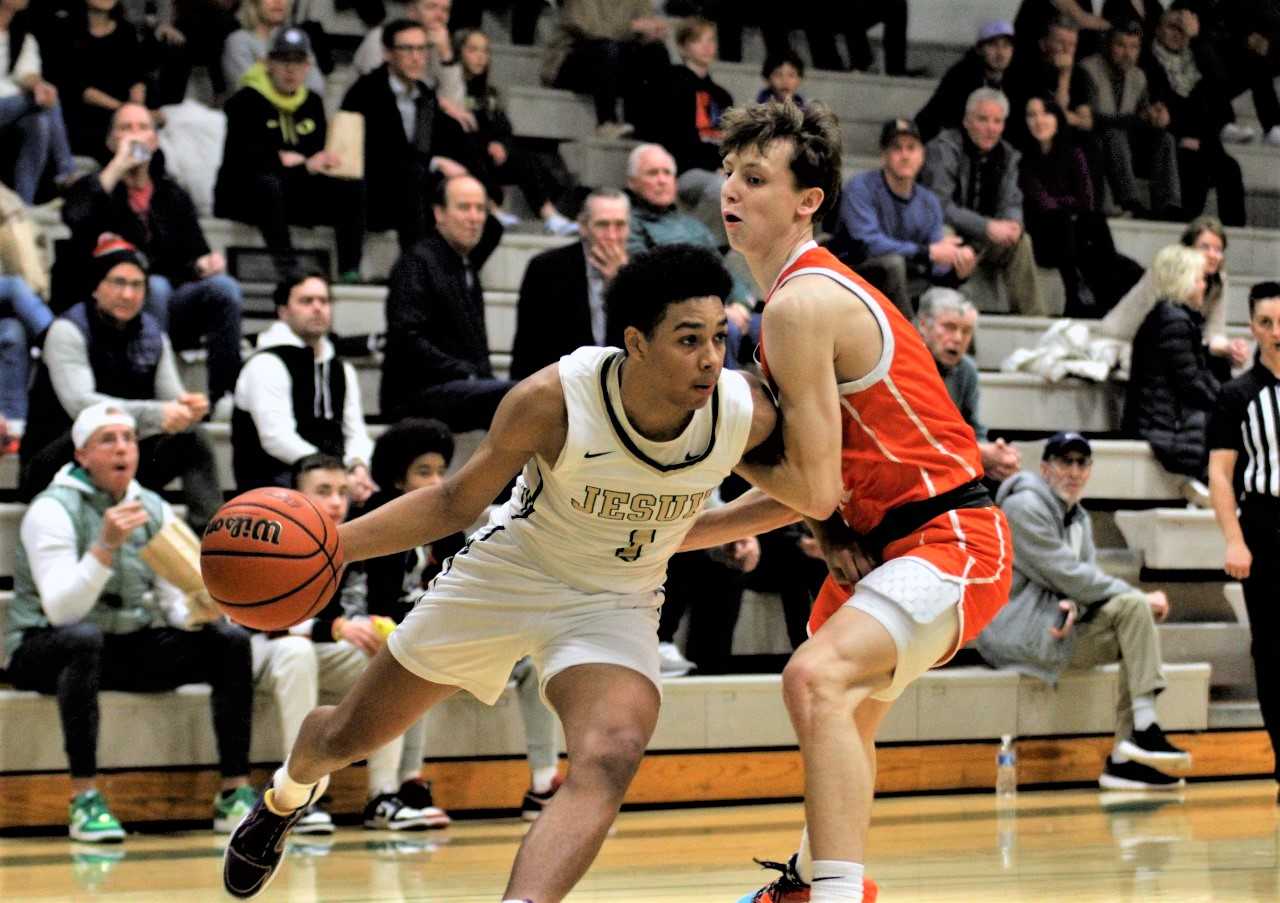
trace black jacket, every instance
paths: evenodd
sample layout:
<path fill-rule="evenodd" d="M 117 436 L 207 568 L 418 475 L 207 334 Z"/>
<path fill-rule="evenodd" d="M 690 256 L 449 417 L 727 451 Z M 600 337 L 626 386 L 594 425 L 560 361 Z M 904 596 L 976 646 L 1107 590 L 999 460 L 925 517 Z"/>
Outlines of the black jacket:
<path fill-rule="evenodd" d="M 585 251 L 583 244 L 579 241 L 565 247 L 543 252 L 530 260 L 521 284 L 517 308 L 517 323 L 512 352 L 511 379 L 522 379 L 582 346 L 596 344 L 591 325 Z"/>
<path fill-rule="evenodd" d="M 122 180 L 109 195 L 96 175 L 78 179 L 66 192 L 61 218 L 71 231 L 69 254 L 59 254 L 55 265 L 60 271 L 58 297 L 78 300 L 90 293 L 94 287 L 84 283 L 81 267 L 57 266 L 64 261 L 70 263 L 89 260 L 101 232 L 116 233 L 140 249 L 148 258 L 151 274 L 163 276 L 175 287 L 198 278 L 195 261 L 211 251 L 199 223 L 197 210 L 189 194 L 166 173 L 163 152 L 157 151 L 148 166 L 154 188 L 149 213 L 145 220 L 129 206 L 127 185 Z"/>
<path fill-rule="evenodd" d="M 733 99 L 727 90 L 713 81 L 710 76 L 700 77 L 685 65 L 673 65 L 669 71 L 661 118 L 664 123 L 661 144 L 675 157 L 679 173 L 692 169 L 716 171 L 721 163 L 718 144 L 719 123 L 723 114 L 733 103 Z M 707 140 L 699 130 L 700 120 L 706 117 L 702 124 L 717 136 L 717 140 Z"/>
<path fill-rule="evenodd" d="M 1218 393 L 1219 383 L 1210 371 L 1202 333 L 1203 315 L 1181 304 L 1161 300 L 1147 316 L 1134 339 L 1131 370 L 1124 415 L 1124 429 L 1126 434 L 1148 440 L 1159 463 L 1171 472 L 1199 478 L 1204 475 L 1207 459 L 1207 422 Z"/>
<path fill-rule="evenodd" d="M 342 102 L 341 109 L 362 114 L 365 121 L 365 174 L 369 223 L 372 228 L 392 227 L 401 220 L 398 209 L 404 202 L 405 192 L 418 181 L 415 172 L 426 173 L 431 156 L 452 158 L 474 173 L 477 169 L 461 126 L 451 117 L 440 110 L 434 90 L 420 83 L 415 135 L 406 137 L 401 116 L 390 86 L 388 68 L 385 64 L 358 79 L 349 89 Z"/>
<path fill-rule="evenodd" d="M 223 160 L 215 187 L 215 215 L 247 221 L 257 221 L 254 179 L 263 174 L 284 175 L 286 170 L 279 157 L 280 151 L 292 151 L 308 158 L 324 149 L 327 135 L 327 122 L 322 98 L 310 92 L 295 112 L 285 115 L 265 96 L 253 87 L 247 86 L 237 91 L 224 106 L 227 123 Z"/>
<path fill-rule="evenodd" d="M 970 51 L 944 74 L 932 96 L 916 115 L 915 121 L 925 142 L 929 141 L 942 130 L 961 127 L 968 96 L 979 87 L 990 87 L 1004 91 L 1003 83 L 995 83 L 988 80 L 983 59 L 975 49 Z"/>
<path fill-rule="evenodd" d="M 403 416 L 418 390 L 451 381 L 492 377 L 487 334 L 480 292 L 472 293 L 467 290 L 464 261 L 438 233 L 432 233 L 403 255 L 392 268 L 386 305 L 387 342 L 380 391 L 381 412 L 390 417 Z M 492 215 L 486 219 L 484 233 L 468 259 L 478 282 L 479 272 L 500 241 L 503 229 Z"/>

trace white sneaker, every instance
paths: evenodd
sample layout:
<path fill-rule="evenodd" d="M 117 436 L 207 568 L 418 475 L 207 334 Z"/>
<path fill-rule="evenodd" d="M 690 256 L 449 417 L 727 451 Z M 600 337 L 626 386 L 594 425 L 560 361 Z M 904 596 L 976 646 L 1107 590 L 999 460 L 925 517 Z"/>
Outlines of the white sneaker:
<path fill-rule="evenodd" d="M 621 122 L 607 122 L 597 125 L 595 131 L 595 137 L 604 140 L 617 140 L 631 135 L 634 131 L 634 126 L 629 123 Z"/>
<path fill-rule="evenodd" d="M 557 212 L 544 220 L 544 229 L 549 234 L 559 236 L 568 236 L 578 234 L 579 230 L 579 224 Z"/>
<path fill-rule="evenodd" d="M 1266 134 L 1263 140 L 1267 145 L 1274 146 L 1280 146 L 1280 125 L 1272 127 Z"/>
<path fill-rule="evenodd" d="M 502 209 L 498 208 L 493 211 L 493 215 L 500 223 L 505 228 L 510 228 L 519 225 L 520 219 L 518 216 Z"/>
<path fill-rule="evenodd" d="M 1258 136 L 1257 130 L 1250 126 L 1233 123 L 1227 123 L 1221 129 L 1220 138 L 1223 143 L 1240 144 L 1246 144 L 1255 140 Z"/>
<path fill-rule="evenodd" d="M 662 677 L 677 677 L 686 675 L 696 665 L 684 657 L 674 643 L 666 642 L 659 642 L 660 672 Z"/>
<path fill-rule="evenodd" d="M 313 804 L 307 808 L 302 816 L 294 826 L 293 833 L 300 835 L 317 835 L 334 833 L 335 829 L 331 816 L 317 804 Z"/>
<path fill-rule="evenodd" d="M 1201 480 L 1189 479 L 1183 484 L 1182 491 L 1184 499 L 1194 508 L 1208 509 L 1212 508 L 1212 504 L 1209 489 Z"/>

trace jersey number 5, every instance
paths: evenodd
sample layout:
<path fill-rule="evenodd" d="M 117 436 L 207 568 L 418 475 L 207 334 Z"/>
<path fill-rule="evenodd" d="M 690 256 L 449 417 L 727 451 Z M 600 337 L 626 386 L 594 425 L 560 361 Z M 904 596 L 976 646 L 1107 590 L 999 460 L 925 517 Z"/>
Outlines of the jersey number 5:
<path fill-rule="evenodd" d="M 637 529 L 630 532 L 630 545 L 615 549 L 615 555 L 625 562 L 635 562 L 641 555 L 646 544 L 654 543 L 656 536 L 656 531 L 652 529 L 643 530 Z"/>

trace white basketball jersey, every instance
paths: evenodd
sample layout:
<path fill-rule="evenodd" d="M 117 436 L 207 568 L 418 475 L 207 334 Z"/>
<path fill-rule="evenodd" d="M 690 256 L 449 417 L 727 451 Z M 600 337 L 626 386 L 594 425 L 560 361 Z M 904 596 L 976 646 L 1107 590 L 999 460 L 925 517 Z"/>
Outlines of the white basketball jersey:
<path fill-rule="evenodd" d="M 654 591 L 664 584 L 668 559 L 676 552 L 702 506 L 741 458 L 751 429 L 753 402 L 749 384 L 739 373 L 723 370 L 709 403 L 696 411 L 682 434 L 668 442 L 646 440 L 630 424 L 622 407 L 619 375 L 624 354 L 616 348 L 584 347 L 560 359 L 558 367 L 568 415 L 567 437 L 558 460 L 550 463 L 537 456 L 527 463 L 508 502 L 493 514 L 489 523 L 505 529 L 536 566 L 573 588 L 588 592 L 634 593 Z"/>

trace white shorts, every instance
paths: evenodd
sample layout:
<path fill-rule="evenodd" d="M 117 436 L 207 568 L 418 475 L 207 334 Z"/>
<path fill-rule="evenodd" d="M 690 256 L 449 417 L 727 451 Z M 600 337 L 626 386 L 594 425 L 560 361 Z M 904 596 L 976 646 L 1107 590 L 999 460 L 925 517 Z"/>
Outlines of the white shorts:
<path fill-rule="evenodd" d="M 889 632 L 897 648 L 897 664 L 889 686 L 870 694 L 871 698 L 887 702 L 897 699 L 911 682 L 955 653 L 961 624 L 959 605 L 963 594 L 963 580 L 938 571 L 930 562 L 904 555 L 884 563 L 859 580 L 847 604 L 872 616 Z"/>
<path fill-rule="evenodd" d="M 487 705 L 497 702 L 508 682 L 514 663 L 529 655 L 539 671 L 542 696 L 549 681 L 564 669 L 586 664 L 610 664 L 629 668 L 647 677 L 661 693 L 657 632 L 662 591 L 628 594 L 584 592 L 546 575 L 524 555 L 505 531 L 484 527 L 433 582 L 388 640 L 388 647 L 401 666 L 427 681 L 463 688 Z"/>

